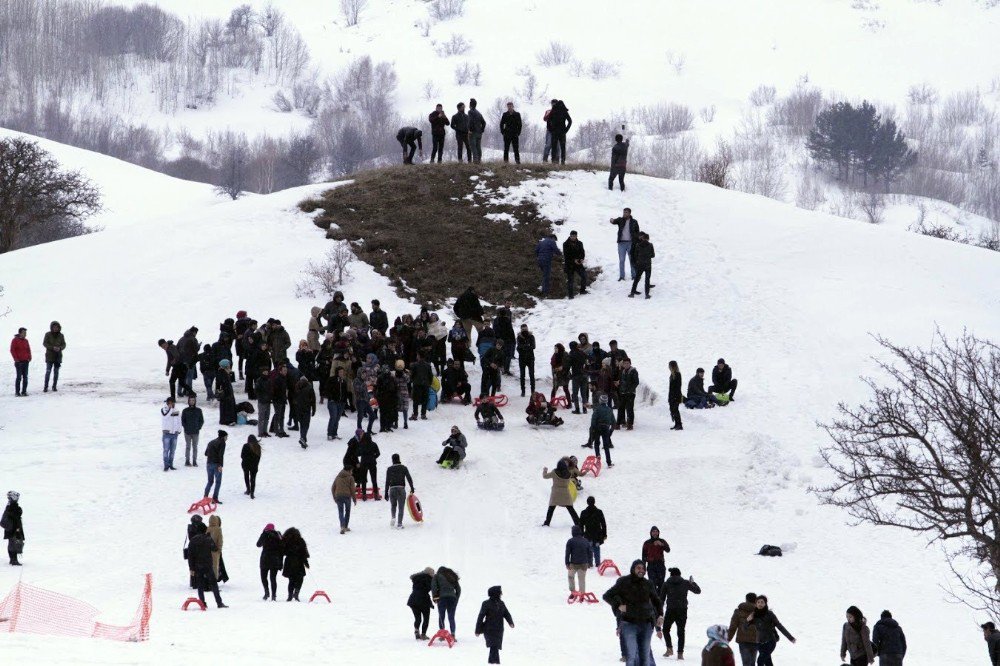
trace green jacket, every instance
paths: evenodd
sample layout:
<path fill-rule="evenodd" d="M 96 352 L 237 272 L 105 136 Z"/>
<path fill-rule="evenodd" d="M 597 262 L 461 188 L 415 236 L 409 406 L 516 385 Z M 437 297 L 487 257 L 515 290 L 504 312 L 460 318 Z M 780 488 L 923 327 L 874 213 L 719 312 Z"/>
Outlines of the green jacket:
<path fill-rule="evenodd" d="M 43 338 L 43 347 L 46 349 L 45 358 L 46 363 L 61 363 L 62 357 L 61 355 L 66 346 L 64 335 L 60 332 L 56 332 L 48 331 Z"/>
<path fill-rule="evenodd" d="M 592 410 L 591 428 L 597 428 L 602 426 L 613 427 L 616 421 L 615 416 L 611 408 L 606 404 L 600 404 Z"/>

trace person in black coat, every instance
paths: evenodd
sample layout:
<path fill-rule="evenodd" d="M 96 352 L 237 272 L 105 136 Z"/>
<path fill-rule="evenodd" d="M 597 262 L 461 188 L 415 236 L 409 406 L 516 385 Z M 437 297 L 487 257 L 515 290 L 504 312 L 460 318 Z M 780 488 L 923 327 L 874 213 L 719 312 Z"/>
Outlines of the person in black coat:
<path fill-rule="evenodd" d="M 704 368 L 698 368 L 694 377 L 689 380 L 687 391 L 687 400 L 684 404 L 689 408 L 700 409 L 714 406 L 718 402 L 715 396 L 705 391 L 704 384 Z"/>
<path fill-rule="evenodd" d="M 646 570 L 642 560 L 634 560 L 630 568 L 629 573 L 619 578 L 615 583 L 603 596 L 603 600 L 610 604 L 619 622 L 619 630 L 624 641 L 628 663 L 639 663 L 640 655 L 646 655 L 650 650 L 651 636 L 655 625 L 658 637 L 662 636 L 662 626 L 663 618 L 659 613 L 661 603 L 654 585 L 645 578 Z"/>
<path fill-rule="evenodd" d="M 227 608 L 221 598 L 213 564 L 212 553 L 219 550 L 211 536 L 207 532 L 207 527 L 203 522 L 199 522 L 194 529 L 195 534 L 190 540 L 188 548 L 188 560 L 190 572 L 197 586 L 199 600 L 205 604 L 205 591 L 212 591 L 218 608 Z"/>
<path fill-rule="evenodd" d="M 185 559 L 189 559 L 189 553 L 187 550 L 188 543 L 198 534 L 199 525 L 203 525 L 203 519 L 201 515 L 196 514 L 191 517 L 186 529 L 185 552 L 186 552 Z M 190 574 L 189 585 L 191 589 L 196 589 L 197 585 L 197 582 L 194 576 L 193 571 L 189 565 Z"/>
<path fill-rule="evenodd" d="M 732 378 L 732 371 L 731 367 L 727 365 L 724 359 L 720 358 L 717 363 L 712 372 L 712 384 L 708 391 L 712 393 L 724 393 L 729 392 L 730 401 L 734 400 L 734 394 L 737 387 L 737 380 Z"/>
<path fill-rule="evenodd" d="M 484 601 L 477 619 L 475 636 L 485 635 L 486 646 L 489 650 L 488 664 L 500 664 L 499 652 L 502 648 L 502 644 L 504 632 L 504 620 L 513 629 L 515 625 L 511 615 L 501 598 L 502 590 L 500 586 L 494 586 L 488 589 L 488 599 Z"/>
<path fill-rule="evenodd" d="M 413 164 L 413 157 L 419 146 L 420 156 L 423 159 L 422 142 L 422 131 L 414 127 L 403 127 L 397 132 L 396 139 L 401 145 L 403 152 L 403 164 Z M 407 148 L 409 148 L 409 152 L 407 154 Z"/>
<path fill-rule="evenodd" d="M 640 232 L 638 241 L 633 244 L 632 251 L 632 257 L 635 273 L 633 280 L 632 288 L 629 294 L 630 299 L 638 293 L 636 290 L 640 279 L 645 275 L 645 298 L 650 299 L 650 293 L 651 262 L 655 255 L 655 250 L 653 245 L 649 240 L 649 235 L 643 232 Z"/>
<path fill-rule="evenodd" d="M 369 314 L 369 324 L 370 328 L 379 331 L 384 336 L 389 327 L 387 312 L 380 309 L 380 301 L 376 299 L 371 301 L 372 310 Z M 442 136 L 443 138 L 443 129 Z"/>
<path fill-rule="evenodd" d="M 510 300 L 505 302 L 504 306 L 497 309 L 493 323 L 493 328 L 497 338 L 504 341 L 504 347 L 505 353 L 503 374 L 511 377 L 510 365 L 515 355 L 516 343 L 516 336 L 514 331 L 512 310 L 513 304 Z"/>
<path fill-rule="evenodd" d="M 220 425 L 235 426 L 237 422 L 236 402 L 230 372 L 232 362 L 226 358 L 219 362 L 218 372 L 215 377 L 215 393 L 219 403 Z"/>
<path fill-rule="evenodd" d="M 474 328 L 479 332 L 483 327 L 483 320 L 484 310 L 476 292 L 471 285 L 457 299 L 454 306 L 454 312 L 457 318 L 461 320 L 462 324 L 465 329 L 468 340 L 472 341 L 472 329 Z"/>
<path fill-rule="evenodd" d="M 880 659 L 880 666 L 902 666 L 907 647 L 905 635 L 901 627 L 888 610 L 883 610 L 880 619 L 874 626 L 871 636 L 871 643 Z"/>
<path fill-rule="evenodd" d="M 428 117 L 428 121 L 431 127 L 432 141 L 432 153 L 429 161 L 433 162 L 436 155 L 439 164 L 442 160 L 445 136 L 446 132 L 445 128 L 450 125 L 450 121 L 444 112 L 442 104 L 437 104 L 435 109 Z M 374 322 L 371 322 L 372 327 L 376 328 Z M 380 331 L 384 334 L 384 329 Z"/>
<path fill-rule="evenodd" d="M 627 157 L 630 141 L 624 141 L 622 134 L 616 134 L 615 141 L 611 154 L 611 168 L 608 183 L 608 189 L 613 191 L 613 186 L 616 175 L 618 178 L 621 191 L 625 191 L 624 182 L 624 178 L 626 171 Z"/>
<path fill-rule="evenodd" d="M 682 393 L 682 376 L 676 361 L 672 360 L 667 364 L 670 371 L 668 397 L 668 403 L 671 417 L 674 424 L 671 430 L 683 430 L 683 426 L 679 409 L 679 405 L 684 402 L 684 397 Z"/>
<path fill-rule="evenodd" d="M 586 270 L 584 265 L 585 251 L 583 244 L 578 238 L 577 232 L 573 230 L 563 245 L 563 255 L 567 286 L 567 294 L 569 299 L 574 299 L 574 282 L 578 275 L 580 283 L 580 295 L 587 294 Z"/>
<path fill-rule="evenodd" d="M 309 567 L 309 554 L 307 545 L 297 528 L 289 527 L 282 537 L 284 560 L 282 575 L 288 579 L 288 602 L 293 600 L 300 601 L 299 596 L 306 572 Z"/>
<path fill-rule="evenodd" d="M 357 448 L 361 473 L 361 478 L 360 483 L 362 487 L 362 491 L 361 495 L 364 502 L 367 498 L 367 492 L 368 476 L 370 475 L 375 498 L 379 499 L 379 493 L 377 477 L 377 461 L 380 456 L 380 449 L 370 435 L 365 434 L 360 441 Z M 345 467 L 347 462 L 345 458 Z"/>
<path fill-rule="evenodd" d="M 587 506 L 580 514 L 580 525 L 583 531 L 583 535 L 590 543 L 593 562 L 593 566 L 598 567 L 601 562 L 601 548 L 607 537 L 607 527 L 603 511 L 596 507 L 596 501 L 593 496 L 589 496 L 586 501 Z"/>
<path fill-rule="evenodd" d="M 513 102 L 507 102 L 507 111 L 502 114 L 500 124 L 500 130 L 503 138 L 504 148 L 504 155 L 503 159 L 505 163 L 509 161 L 509 150 L 513 148 L 515 163 L 520 165 L 519 152 L 519 136 L 522 130 L 522 121 L 520 113 L 514 110 L 514 106 Z"/>
<path fill-rule="evenodd" d="M 427 631 L 430 618 L 430 610 L 434 607 L 431 597 L 431 590 L 433 578 L 435 572 L 434 568 L 429 567 L 410 576 L 412 590 L 407 601 L 407 605 L 412 611 L 414 618 L 414 634 L 416 640 L 428 640 Z"/>
<path fill-rule="evenodd" d="M 684 580 L 679 569 L 673 566 L 669 570 L 670 576 L 664 581 L 658 594 L 663 601 L 665 612 L 661 613 L 664 618 L 664 634 L 666 645 L 665 657 L 673 656 L 673 651 L 670 633 L 671 626 L 676 623 L 677 627 L 678 647 L 678 659 L 683 658 L 685 643 L 685 631 L 687 619 L 688 603 L 688 593 L 701 594 L 701 589 L 691 576 Z"/>
<path fill-rule="evenodd" d="M 562 100 L 557 100 L 553 106 L 547 120 L 547 129 L 551 133 L 552 157 L 552 163 L 559 162 L 565 165 L 566 157 L 566 136 L 572 125 L 572 119 L 569 114 L 568 109 Z"/>
<path fill-rule="evenodd" d="M 19 504 L 19 493 L 12 490 L 7 493 L 8 503 L 0 517 L 0 524 L 3 530 L 4 538 L 8 542 L 7 549 L 11 566 L 22 566 L 18 559 L 25 539 L 22 519 L 23 511 Z"/>
<path fill-rule="evenodd" d="M 528 371 L 531 392 L 535 393 L 535 377 L 534 366 L 535 358 L 534 354 L 536 343 L 534 336 L 530 331 L 527 324 L 522 324 L 515 343 L 519 362 L 519 374 L 521 390 L 521 397 L 525 397 L 525 370 Z"/>
<path fill-rule="evenodd" d="M 452 129 L 455 133 L 457 145 L 458 162 L 462 162 L 463 146 L 469 163 L 473 159 L 471 147 L 469 140 L 470 122 L 469 116 L 465 111 L 465 104 L 461 102 L 457 104 L 457 111 L 451 118 L 451 125 Z"/>
<path fill-rule="evenodd" d="M 441 380 L 442 386 L 442 402 L 448 401 L 454 397 L 458 397 L 462 399 L 462 404 L 467 405 L 471 403 L 471 385 L 469 382 L 468 374 L 462 367 L 461 362 L 457 359 L 452 359 L 452 363 L 442 374 Z"/>
<path fill-rule="evenodd" d="M 257 438 L 252 435 L 250 435 L 242 449 L 241 454 L 241 466 L 244 474 L 244 478 L 246 487 L 245 494 L 255 500 L 255 490 L 256 478 L 262 453 L 262 448 Z"/>
<path fill-rule="evenodd" d="M 264 588 L 264 602 L 270 597 L 271 601 L 277 601 L 278 589 L 278 573 L 281 569 L 282 560 L 284 556 L 284 548 L 281 542 L 281 533 L 274 529 L 274 523 L 267 523 L 257 540 L 257 546 L 260 550 L 260 581 Z M 268 579 L 272 585 L 268 588 Z"/>

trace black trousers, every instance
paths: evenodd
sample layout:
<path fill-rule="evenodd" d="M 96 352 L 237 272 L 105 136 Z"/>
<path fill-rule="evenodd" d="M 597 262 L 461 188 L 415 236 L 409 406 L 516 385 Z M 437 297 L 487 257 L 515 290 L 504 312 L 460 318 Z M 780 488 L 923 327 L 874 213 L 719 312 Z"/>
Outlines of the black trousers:
<path fill-rule="evenodd" d="M 443 384 L 443 399 L 447 400 L 457 395 L 465 402 L 471 402 L 471 386 L 468 382 L 464 382 L 458 385 Z"/>
<path fill-rule="evenodd" d="M 456 137 L 458 161 L 461 162 L 463 153 L 463 145 L 465 150 L 467 158 L 467 161 L 471 162 L 472 158 L 471 145 L 470 147 L 468 132 L 459 132 L 455 132 Z"/>
<path fill-rule="evenodd" d="M 528 371 L 531 392 L 535 393 L 535 383 L 534 360 L 533 356 L 528 356 L 523 353 L 518 356 L 519 366 L 519 374 L 521 391 L 525 392 L 525 370 Z"/>
<path fill-rule="evenodd" d="M 432 146 L 431 161 L 433 161 L 436 155 L 438 163 L 442 161 L 445 137 L 445 133 L 439 134 L 432 134 Z"/>
<path fill-rule="evenodd" d="M 722 385 L 713 385 L 709 387 L 709 392 L 716 393 L 724 393 L 729 392 L 731 398 L 735 391 L 738 383 L 736 379 L 732 379 L 728 384 Z"/>
<path fill-rule="evenodd" d="M 665 614 L 663 631 L 665 643 L 667 648 L 672 648 L 672 643 L 670 633 L 671 626 L 676 623 L 677 627 L 678 654 L 683 654 L 685 645 L 685 631 L 687 619 L 687 608 L 682 609 L 668 609 Z"/>
<path fill-rule="evenodd" d="M 277 589 L 277 576 L 279 569 L 275 568 L 260 567 L 260 573 L 261 581 L 265 592 L 265 596 L 271 596 L 272 599 L 276 597 Z"/>
<path fill-rule="evenodd" d="M 551 144 L 552 146 L 552 151 L 551 155 L 553 163 L 560 162 L 561 164 L 565 164 L 566 158 L 566 133 L 554 133 L 553 131 Z"/>
<path fill-rule="evenodd" d="M 361 471 L 361 476 L 362 496 L 365 497 L 368 483 L 368 476 L 370 475 L 373 489 L 377 492 L 378 490 L 377 473 L 377 463 L 372 463 L 368 464 L 362 463 L 360 467 Z"/>
<path fill-rule="evenodd" d="M 422 636 L 426 635 L 430 618 L 430 609 L 421 609 L 410 607 L 414 617 L 414 631 L 418 633 Z"/>
<path fill-rule="evenodd" d="M 426 416 L 427 400 L 428 398 L 429 386 L 425 385 L 414 385 L 411 399 L 413 408 L 412 418 L 416 419 L 419 411 L 421 415 Z"/>
<path fill-rule="evenodd" d="M 195 580 L 198 590 L 197 594 L 200 601 L 205 604 L 205 591 L 211 591 L 218 606 L 222 606 L 223 604 L 218 587 L 218 585 L 213 569 L 209 569 L 195 572 Z"/>
<path fill-rule="evenodd" d="M 298 577 L 290 577 L 288 584 L 288 600 L 294 599 L 298 601 L 304 578 L 296 576 Z"/>
<path fill-rule="evenodd" d="M 500 664 L 499 648 L 493 647 L 489 648 L 488 664 Z"/>
<path fill-rule="evenodd" d="M 243 471 L 246 488 L 252 498 L 254 494 L 256 478 L 258 470 L 256 469 L 251 469 L 243 468 Z"/>
<path fill-rule="evenodd" d="M 574 525 L 579 525 L 579 518 L 577 513 L 572 505 L 570 505 L 565 507 L 568 511 L 573 521 Z M 547 525 L 551 522 L 556 506 L 550 505 L 548 508 L 546 516 L 545 523 Z"/>
<path fill-rule="evenodd" d="M 405 142 L 401 140 L 401 144 L 403 148 L 404 156 L 404 164 L 412 164 L 414 155 L 417 149 L 417 144 L 413 141 Z M 407 148 L 409 148 L 409 154 L 406 153 Z"/>
<path fill-rule="evenodd" d="M 673 423 L 677 426 L 681 426 L 682 424 L 681 416 L 679 410 L 680 401 L 669 400 L 671 401 L 668 401 L 670 413 Z"/>
<path fill-rule="evenodd" d="M 510 148 L 513 148 L 515 163 L 520 164 L 519 151 L 519 136 L 510 136 L 504 135 L 503 139 L 504 145 L 504 155 L 503 159 L 505 163 L 509 161 L 509 152 Z"/>
<path fill-rule="evenodd" d="M 610 173 L 608 181 L 608 186 L 609 190 L 613 190 L 614 179 L 617 176 L 621 190 L 624 191 L 625 189 L 624 185 L 625 169 L 621 167 L 612 167 Z"/>
<path fill-rule="evenodd" d="M 635 394 L 624 394 L 620 396 L 618 412 L 618 425 L 634 425 L 634 406 Z"/>
<path fill-rule="evenodd" d="M 580 288 L 580 293 L 584 293 L 587 287 L 586 272 L 585 267 L 579 263 L 575 265 L 565 267 L 567 287 L 567 293 L 569 298 L 573 298 L 574 294 L 574 286 L 575 278 L 579 276 Z"/>
<path fill-rule="evenodd" d="M 485 368 L 481 378 L 481 388 L 480 397 L 484 397 L 487 395 L 495 395 L 501 386 L 501 375 L 499 369 Z"/>
<path fill-rule="evenodd" d="M 646 295 L 649 296 L 649 275 L 653 268 L 649 266 L 635 266 L 635 278 L 632 282 L 632 293 L 634 294 L 639 293 L 634 289 L 639 286 L 639 281 L 644 274 L 646 277 Z"/>

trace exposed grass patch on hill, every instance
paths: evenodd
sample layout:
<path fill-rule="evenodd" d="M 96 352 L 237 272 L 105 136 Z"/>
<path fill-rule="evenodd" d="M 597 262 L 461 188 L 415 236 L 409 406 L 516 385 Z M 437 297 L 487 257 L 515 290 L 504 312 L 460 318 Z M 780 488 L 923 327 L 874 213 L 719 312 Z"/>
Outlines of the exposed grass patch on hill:
<path fill-rule="evenodd" d="M 306 212 L 323 211 L 314 220 L 331 239 L 350 240 L 359 258 L 390 279 L 402 295 L 415 297 L 421 302 L 440 304 L 474 285 L 483 299 L 496 304 L 510 298 L 519 307 L 530 307 L 539 296 L 540 274 L 533 250 L 540 237 L 565 221 L 544 218 L 534 203 L 521 201 L 500 202 L 497 192 L 531 179 L 544 178 L 552 171 L 589 169 L 581 164 L 563 168 L 555 165 L 445 164 L 392 167 L 358 174 L 352 184 L 330 190 L 317 199 L 302 202 L 299 207 Z M 551 297 L 565 297 L 565 278 L 560 261 L 553 262 Z M 501 219 L 488 219 L 486 215 L 505 214 Z"/>

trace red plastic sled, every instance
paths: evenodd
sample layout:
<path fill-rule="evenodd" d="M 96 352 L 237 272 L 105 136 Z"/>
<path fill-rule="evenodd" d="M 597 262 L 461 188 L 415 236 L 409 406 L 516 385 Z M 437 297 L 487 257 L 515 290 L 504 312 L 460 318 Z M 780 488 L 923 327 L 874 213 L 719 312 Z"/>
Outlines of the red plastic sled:
<path fill-rule="evenodd" d="M 568 604 L 579 603 L 584 603 L 593 604 L 600 603 L 594 593 L 588 592 L 571 592 L 571 593 L 567 601 Z"/>
<path fill-rule="evenodd" d="M 441 629 L 429 640 L 428 647 L 433 646 L 434 642 L 439 639 L 445 642 L 449 648 L 452 648 L 455 642 L 453 635 L 447 629 Z"/>
<path fill-rule="evenodd" d="M 598 567 L 598 571 L 599 575 L 604 575 L 606 571 L 613 569 L 618 576 L 622 576 L 620 570 L 614 562 L 610 559 L 604 559 Z"/>
<path fill-rule="evenodd" d="M 602 459 L 595 456 L 587 456 L 583 464 L 580 469 L 581 469 L 580 475 L 584 476 L 589 472 L 595 477 L 599 476 L 602 470 Z"/>
<path fill-rule="evenodd" d="M 421 523 L 423 520 L 423 514 L 421 505 L 419 500 L 413 492 L 408 495 L 407 505 L 409 513 L 414 522 Z"/>
<path fill-rule="evenodd" d="M 200 510 L 203 515 L 208 515 L 217 510 L 218 505 L 216 501 L 211 498 L 206 497 L 190 505 L 188 512 L 189 514 L 194 513 Z"/>
<path fill-rule="evenodd" d="M 376 489 L 372 488 L 365 488 L 365 493 L 363 496 L 361 486 L 357 486 L 355 495 L 356 499 L 362 500 L 367 499 L 381 500 L 382 498 L 376 491 Z"/>
<path fill-rule="evenodd" d="M 570 403 L 568 399 L 564 396 L 557 396 L 550 401 L 550 406 L 557 407 L 568 408 Z"/>
<path fill-rule="evenodd" d="M 484 402 L 488 402 L 493 404 L 497 407 L 503 407 L 507 405 L 509 401 L 507 394 L 497 394 L 493 396 L 478 397 L 473 401 L 474 406 L 478 406 Z"/>
<path fill-rule="evenodd" d="M 206 611 L 206 607 L 205 604 L 195 597 L 190 597 L 185 600 L 182 606 L 182 611 L 187 611 L 192 604 L 198 607 L 202 611 Z"/>
<path fill-rule="evenodd" d="M 328 603 L 332 603 L 331 602 L 330 598 L 326 592 L 322 590 L 316 590 L 312 595 L 309 600 L 310 603 L 316 599 L 321 598 L 325 599 Z"/>

